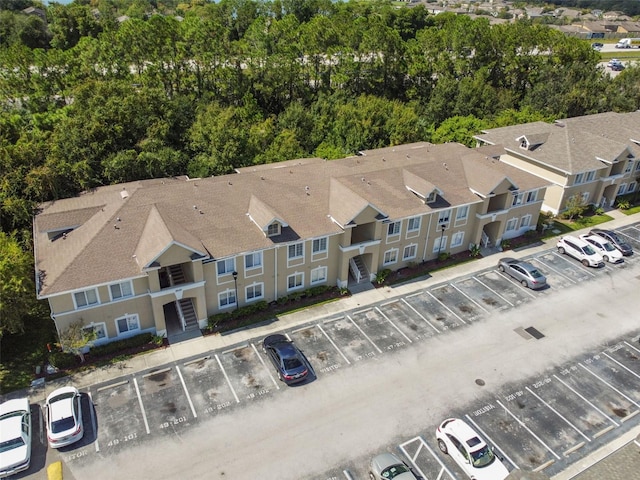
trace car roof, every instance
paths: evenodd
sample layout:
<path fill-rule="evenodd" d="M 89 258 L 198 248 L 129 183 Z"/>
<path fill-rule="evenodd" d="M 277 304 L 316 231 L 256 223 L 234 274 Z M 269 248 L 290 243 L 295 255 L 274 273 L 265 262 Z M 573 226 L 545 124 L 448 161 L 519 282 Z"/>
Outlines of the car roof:
<path fill-rule="evenodd" d="M 589 245 L 585 240 L 579 237 L 574 236 L 570 235 L 566 235 L 562 237 L 561 236 L 560 240 L 567 240 L 572 241 L 578 245 L 579 246 L 584 246 Z"/>
<path fill-rule="evenodd" d="M 484 440 L 467 424 L 462 419 L 454 419 L 445 426 L 445 430 L 449 430 L 459 440 L 467 444 L 468 448 L 475 449 L 483 447 L 485 444 Z"/>
<path fill-rule="evenodd" d="M 30 408 L 28 398 L 21 398 L 9 400 L 0 404 L 0 416 L 5 414 L 14 412 L 19 411 L 24 411 L 29 412 Z"/>
<path fill-rule="evenodd" d="M 73 415 L 73 397 L 78 391 L 73 387 L 63 387 L 51 393 L 47 398 L 47 403 L 49 406 L 50 421 L 54 421 L 74 416 Z M 61 396 L 64 398 L 57 398 Z"/>
<path fill-rule="evenodd" d="M 608 239 L 605 238 L 601 236 L 594 234 L 584 234 L 580 236 L 581 237 L 579 238 L 592 240 L 601 244 L 605 243 L 609 243 Z"/>
<path fill-rule="evenodd" d="M 8 416 L 0 420 L 0 442 L 4 442 L 15 438 L 19 436 L 22 429 L 21 422 L 22 424 L 22 415 L 17 414 L 12 416 Z"/>

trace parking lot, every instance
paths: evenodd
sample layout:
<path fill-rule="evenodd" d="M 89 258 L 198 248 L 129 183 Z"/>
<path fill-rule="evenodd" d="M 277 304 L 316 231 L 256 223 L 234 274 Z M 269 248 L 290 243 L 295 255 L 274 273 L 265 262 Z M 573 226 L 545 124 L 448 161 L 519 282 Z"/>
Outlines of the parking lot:
<path fill-rule="evenodd" d="M 639 423 L 637 414 L 640 409 L 639 367 L 640 346 L 636 337 L 621 338 L 616 344 L 533 379 L 525 384 L 503 386 L 499 395 L 490 396 L 451 414 L 464 419 L 491 443 L 509 468 L 542 471 L 550 476 L 619 435 L 621 431 Z M 547 275 L 549 289 L 530 291 L 494 267 L 398 298 L 282 331 L 304 351 L 314 370 L 311 381 L 292 388 L 313 388 L 313 384 L 336 371 L 393 354 L 397 350 L 415 348 L 452 329 L 463 328 L 498 311 L 507 311 L 526 303 L 542 301 L 558 289 L 575 288 L 580 282 L 597 281 L 640 260 L 639 254 L 625 259 L 625 263 L 592 270 L 552 248 L 526 258 Z M 107 383 L 92 386 L 85 391 L 87 407 L 93 401 L 95 416 L 90 407 L 84 410 L 86 435 L 83 441 L 62 451 L 62 459 L 70 463 L 90 461 L 96 455 L 105 457 L 154 438 L 182 433 L 203 420 L 215 422 L 216 417 L 291 390 L 279 381 L 267 357 L 261 349 L 260 337 L 248 342 L 147 371 L 121 377 Z M 463 478 L 462 471 L 438 450 L 433 433 L 437 425 L 426 425 L 415 438 L 407 438 L 389 449 L 401 452 L 425 479 Z M 333 465 L 322 478 L 346 478 L 363 479 L 367 477 L 366 464 Z M 640 227 L 630 226 L 618 230 L 636 250 L 640 250 Z"/>

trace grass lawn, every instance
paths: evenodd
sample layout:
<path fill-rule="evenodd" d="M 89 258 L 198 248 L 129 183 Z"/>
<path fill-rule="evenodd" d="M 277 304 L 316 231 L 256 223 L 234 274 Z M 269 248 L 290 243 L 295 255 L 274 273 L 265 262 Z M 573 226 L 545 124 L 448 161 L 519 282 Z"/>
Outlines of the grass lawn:
<path fill-rule="evenodd" d="M 593 214 L 595 215 L 583 216 L 572 220 L 556 219 L 554 227 L 550 230 L 562 230 L 561 235 L 586 228 L 593 228 L 600 224 L 613 220 L 612 217 L 605 214 L 599 215 Z"/>

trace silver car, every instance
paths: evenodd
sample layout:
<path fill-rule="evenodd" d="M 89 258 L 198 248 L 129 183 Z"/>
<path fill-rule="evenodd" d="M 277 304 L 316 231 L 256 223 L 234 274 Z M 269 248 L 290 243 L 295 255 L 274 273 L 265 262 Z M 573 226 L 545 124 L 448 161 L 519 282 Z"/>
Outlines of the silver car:
<path fill-rule="evenodd" d="M 530 263 L 507 257 L 500 259 L 498 265 L 498 269 L 502 272 L 507 274 L 519 281 L 522 285 L 531 289 L 540 289 L 546 287 L 547 285 L 546 277 Z"/>
<path fill-rule="evenodd" d="M 418 480 L 418 478 L 406 464 L 396 456 L 391 453 L 383 453 L 373 458 L 370 464 L 370 469 L 369 476 L 371 480 L 389 480 L 393 479 L 398 480 Z"/>

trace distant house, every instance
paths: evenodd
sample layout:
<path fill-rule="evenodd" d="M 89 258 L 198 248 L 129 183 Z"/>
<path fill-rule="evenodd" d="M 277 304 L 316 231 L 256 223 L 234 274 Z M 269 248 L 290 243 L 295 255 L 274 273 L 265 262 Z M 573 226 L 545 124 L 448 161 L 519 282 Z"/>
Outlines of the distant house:
<path fill-rule="evenodd" d="M 42 20 L 46 22 L 46 12 L 43 10 L 39 8 L 33 7 L 29 7 L 22 10 L 22 12 L 26 15 L 32 15 L 40 17 Z"/>

